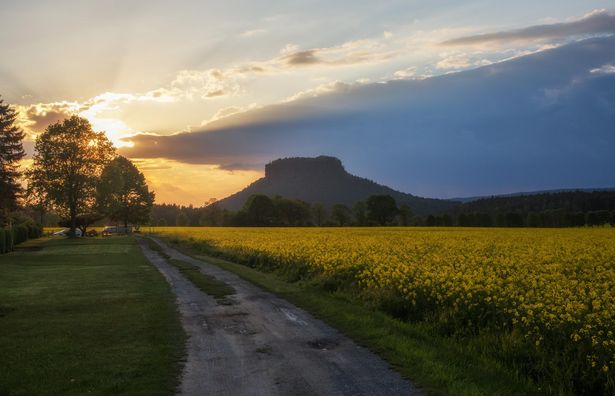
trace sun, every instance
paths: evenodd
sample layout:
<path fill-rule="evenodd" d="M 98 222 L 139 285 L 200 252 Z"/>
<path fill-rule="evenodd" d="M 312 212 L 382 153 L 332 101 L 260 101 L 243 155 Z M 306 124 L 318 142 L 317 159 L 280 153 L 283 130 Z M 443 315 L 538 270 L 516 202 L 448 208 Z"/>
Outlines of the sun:
<path fill-rule="evenodd" d="M 129 147 L 133 147 L 134 143 L 130 141 L 122 140 L 135 134 L 136 132 L 120 119 L 110 118 L 100 118 L 87 114 L 82 114 L 92 125 L 93 130 L 100 132 L 105 132 L 106 136 L 113 144 L 116 148 Z"/>

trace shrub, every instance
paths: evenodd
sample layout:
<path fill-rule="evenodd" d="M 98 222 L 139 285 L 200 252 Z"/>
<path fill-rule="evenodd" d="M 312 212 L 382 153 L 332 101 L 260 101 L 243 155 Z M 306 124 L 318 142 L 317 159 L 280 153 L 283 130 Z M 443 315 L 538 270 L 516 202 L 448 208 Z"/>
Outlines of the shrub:
<path fill-rule="evenodd" d="M 0 228 L 0 254 L 6 253 L 7 252 L 6 245 L 6 237 L 5 235 L 6 231 L 2 228 Z"/>
<path fill-rule="evenodd" d="M 24 242 L 28 240 L 28 227 L 24 224 L 20 224 L 13 227 L 14 241 L 13 240 L 14 245 L 17 245 Z"/>
<path fill-rule="evenodd" d="M 34 239 L 39 238 L 43 235 L 43 230 L 42 226 L 33 222 L 27 222 L 25 224 L 28 230 L 28 239 Z"/>
<path fill-rule="evenodd" d="M 9 252 L 13 250 L 14 246 L 14 234 L 13 236 L 14 231 L 9 230 L 5 228 L 5 252 Z"/>

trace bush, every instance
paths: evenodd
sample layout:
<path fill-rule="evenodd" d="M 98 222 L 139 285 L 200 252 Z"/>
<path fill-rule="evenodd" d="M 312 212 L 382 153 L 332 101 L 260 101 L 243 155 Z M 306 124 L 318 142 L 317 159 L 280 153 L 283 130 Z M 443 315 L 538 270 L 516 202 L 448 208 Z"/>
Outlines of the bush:
<path fill-rule="evenodd" d="M 0 228 L 0 254 L 6 253 L 7 252 L 6 245 L 6 237 L 5 235 L 6 231 L 2 228 Z"/>
<path fill-rule="evenodd" d="M 13 231 L 6 229 L 5 230 L 5 252 L 9 252 L 13 250 L 14 246 L 14 238 Z"/>
<path fill-rule="evenodd" d="M 98 232 L 94 229 L 90 229 L 92 230 L 87 231 L 85 235 L 88 237 L 96 237 L 98 236 Z"/>
<path fill-rule="evenodd" d="M 13 227 L 14 241 L 13 240 L 14 245 L 17 245 L 27 241 L 28 239 L 28 227 L 24 224 L 20 224 Z"/>
<path fill-rule="evenodd" d="M 25 224 L 28 230 L 28 239 L 34 239 L 39 238 L 43 235 L 43 230 L 42 226 L 33 222 L 27 222 Z"/>

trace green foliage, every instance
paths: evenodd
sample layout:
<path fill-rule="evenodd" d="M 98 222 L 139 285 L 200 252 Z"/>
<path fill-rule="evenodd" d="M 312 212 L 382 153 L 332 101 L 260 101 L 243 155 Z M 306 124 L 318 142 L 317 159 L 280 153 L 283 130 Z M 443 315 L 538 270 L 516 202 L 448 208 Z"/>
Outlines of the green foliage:
<path fill-rule="evenodd" d="M 33 222 L 28 222 L 24 224 L 27 226 L 28 230 L 28 239 L 33 239 L 40 238 L 43 234 L 43 227 L 40 225 Z"/>
<path fill-rule="evenodd" d="M 104 132 L 94 132 L 88 120 L 77 116 L 73 116 L 62 121 L 49 125 L 43 133 L 37 137 L 33 159 L 33 164 L 28 173 L 30 183 L 37 188 L 33 190 L 45 194 L 45 199 L 62 217 L 71 219 L 71 228 L 76 228 L 77 216 L 92 212 L 95 204 L 96 186 L 103 169 L 115 155 L 115 150 Z"/>
<path fill-rule="evenodd" d="M 346 205 L 341 204 L 337 204 L 333 206 L 331 216 L 337 223 L 337 225 L 342 226 L 348 225 L 350 223 L 352 214 L 350 210 Z"/>
<path fill-rule="evenodd" d="M 28 227 L 24 224 L 20 224 L 13 227 L 14 240 L 14 244 L 17 245 L 24 242 L 28 240 Z"/>
<path fill-rule="evenodd" d="M 6 252 L 10 252 L 14 250 L 14 233 L 13 231 L 9 229 L 5 229 L 5 246 Z"/>
<path fill-rule="evenodd" d="M 144 176 L 132 162 L 123 156 L 118 156 L 113 160 L 103 169 L 96 193 L 98 210 L 114 221 L 122 221 L 125 227 L 131 224 L 137 225 L 149 222 L 151 209 L 154 201 L 154 193 L 149 191 Z"/>
<path fill-rule="evenodd" d="M 352 210 L 353 212 L 354 218 L 355 216 L 356 225 L 361 226 L 365 226 L 368 224 L 367 211 L 367 206 L 364 201 L 359 201 L 354 205 Z"/>
<path fill-rule="evenodd" d="M 268 196 L 261 194 L 255 194 L 250 196 L 242 210 L 245 212 L 249 225 L 260 226 L 266 226 L 273 225 L 275 221 L 275 208 L 273 200 Z"/>
<path fill-rule="evenodd" d="M 461 204 L 446 213 L 457 219 L 456 225 L 475 227 L 490 227 L 494 225 L 500 227 L 568 227 L 603 226 L 612 221 L 611 212 L 615 211 L 615 190 L 608 190 L 604 191 L 569 191 L 527 195 L 518 195 L 507 197 L 498 197 L 486 198 Z M 441 216 L 435 216 L 434 225 L 442 225 Z"/>
<path fill-rule="evenodd" d="M 0 254 L 8 253 L 7 252 L 6 235 L 6 231 L 5 229 L 0 227 Z"/>
<path fill-rule="evenodd" d="M 398 212 L 396 201 L 391 195 L 371 195 L 367 201 L 367 211 L 369 220 L 375 224 L 382 226 L 391 224 Z"/>
<path fill-rule="evenodd" d="M 324 224 L 327 214 L 327 213 L 326 209 L 324 205 L 319 203 L 315 203 L 312 207 L 312 213 L 315 225 L 320 226 Z"/>
<path fill-rule="evenodd" d="M 21 186 L 19 180 L 21 173 L 19 170 L 19 162 L 25 155 L 22 143 L 24 137 L 24 133 L 16 123 L 17 115 L 15 109 L 7 104 L 0 98 L 0 220 L 7 215 L 9 211 L 17 208 L 17 199 L 21 191 Z M 3 221 L 0 221 L 0 226 L 2 226 Z"/>
<path fill-rule="evenodd" d="M 185 212 L 181 212 L 179 213 L 178 214 L 175 223 L 178 226 L 188 226 L 189 224 L 189 219 Z"/>
<path fill-rule="evenodd" d="M 399 209 L 398 213 L 399 221 L 399 225 L 402 226 L 410 226 L 412 222 L 413 218 L 413 213 L 411 209 L 408 205 L 404 204 L 402 204 Z"/>

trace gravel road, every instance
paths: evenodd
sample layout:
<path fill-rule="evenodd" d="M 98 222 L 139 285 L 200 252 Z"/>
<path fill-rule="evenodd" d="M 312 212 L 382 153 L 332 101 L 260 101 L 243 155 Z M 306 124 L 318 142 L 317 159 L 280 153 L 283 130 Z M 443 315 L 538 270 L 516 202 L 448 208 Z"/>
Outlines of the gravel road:
<path fill-rule="evenodd" d="M 423 393 L 394 371 L 380 358 L 301 309 L 220 268 L 185 255 L 153 238 L 169 256 L 199 266 L 200 270 L 232 286 L 237 292 L 226 301 L 218 302 L 195 287 L 161 256 L 149 248 L 141 237 L 139 244 L 146 257 L 161 271 L 175 292 L 183 326 L 188 336 L 187 356 L 178 393 L 184 395 L 417 395 Z"/>

